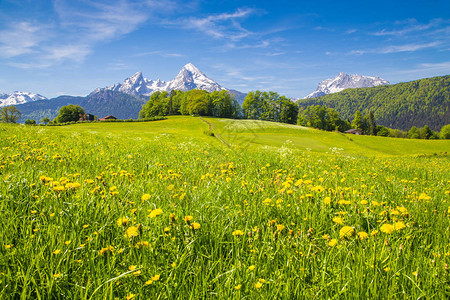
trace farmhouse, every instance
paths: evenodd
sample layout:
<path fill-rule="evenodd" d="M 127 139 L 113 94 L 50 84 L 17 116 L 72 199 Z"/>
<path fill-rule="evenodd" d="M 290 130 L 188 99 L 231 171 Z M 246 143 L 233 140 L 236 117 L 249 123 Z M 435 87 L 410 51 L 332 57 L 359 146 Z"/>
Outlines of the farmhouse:
<path fill-rule="evenodd" d="M 352 134 L 361 135 L 364 133 L 359 129 L 351 129 L 346 131 L 343 133 Z"/>
<path fill-rule="evenodd" d="M 116 120 L 117 118 L 111 115 L 107 116 L 103 118 L 100 118 L 99 121 L 112 120 Z"/>

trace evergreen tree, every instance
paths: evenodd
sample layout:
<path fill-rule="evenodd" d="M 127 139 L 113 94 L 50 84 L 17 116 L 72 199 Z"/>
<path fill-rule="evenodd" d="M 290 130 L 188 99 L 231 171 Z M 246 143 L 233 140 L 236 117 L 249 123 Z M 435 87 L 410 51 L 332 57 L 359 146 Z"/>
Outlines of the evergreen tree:
<path fill-rule="evenodd" d="M 368 133 L 370 135 L 376 135 L 376 128 L 377 128 L 375 123 L 375 119 L 373 111 L 371 111 L 369 112 L 368 121 L 368 126 L 369 124 Z"/>
<path fill-rule="evenodd" d="M 353 123 L 352 121 L 352 126 L 354 129 L 358 129 L 362 130 L 362 116 L 360 111 L 358 109 L 355 113 Z"/>

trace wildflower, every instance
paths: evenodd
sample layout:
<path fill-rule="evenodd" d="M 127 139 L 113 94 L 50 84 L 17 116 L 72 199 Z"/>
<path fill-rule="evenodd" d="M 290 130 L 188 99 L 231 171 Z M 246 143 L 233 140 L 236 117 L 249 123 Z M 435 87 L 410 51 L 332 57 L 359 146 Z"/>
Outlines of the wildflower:
<path fill-rule="evenodd" d="M 343 225 L 344 224 L 343 220 L 340 216 L 336 216 L 338 217 L 335 217 L 331 220 L 334 220 L 332 221 L 340 225 Z"/>
<path fill-rule="evenodd" d="M 324 204 L 327 205 L 331 204 L 331 198 L 329 197 L 325 197 L 323 201 Z"/>
<path fill-rule="evenodd" d="M 285 226 L 281 224 L 277 224 L 279 225 L 276 225 L 277 229 L 277 231 L 281 232 L 281 231 L 285 229 Z"/>
<path fill-rule="evenodd" d="M 152 197 L 148 194 L 144 194 L 141 198 L 143 202 L 148 200 Z"/>
<path fill-rule="evenodd" d="M 255 265 L 252 265 L 248 267 L 249 272 L 250 271 L 252 271 L 257 267 Z"/>
<path fill-rule="evenodd" d="M 388 234 L 392 233 L 395 229 L 393 225 L 389 224 L 383 224 L 380 229 L 380 231 L 381 231 Z"/>
<path fill-rule="evenodd" d="M 371 236 L 373 236 L 377 235 L 379 231 L 378 230 L 374 230 L 371 232 Z"/>
<path fill-rule="evenodd" d="M 191 224 L 192 229 L 196 230 L 201 228 L 201 225 L 199 223 L 195 222 Z"/>
<path fill-rule="evenodd" d="M 65 241 L 65 245 L 69 245 L 71 242 L 71 240 L 67 240 L 69 241 Z"/>
<path fill-rule="evenodd" d="M 364 239 L 368 238 L 369 234 L 368 236 L 368 233 L 361 231 L 362 232 L 358 232 L 357 234 L 360 240 L 364 240 Z"/>
<path fill-rule="evenodd" d="M 243 285 L 239 284 L 234 287 L 236 291 L 237 290 L 240 290 L 242 286 Z"/>
<path fill-rule="evenodd" d="M 393 224 L 394 231 L 395 230 L 401 230 L 407 227 L 405 225 L 403 222 L 400 221 Z"/>
<path fill-rule="evenodd" d="M 88 228 L 89 226 L 90 225 L 86 224 L 82 226 L 84 229 Z"/>
<path fill-rule="evenodd" d="M 362 205 L 367 205 L 368 203 L 368 201 L 366 200 L 361 200 L 360 203 Z"/>
<path fill-rule="evenodd" d="M 114 248 L 110 245 L 106 247 L 101 249 L 99 252 L 99 255 L 103 255 L 102 256 L 106 254 L 111 253 L 114 251 Z"/>
<path fill-rule="evenodd" d="M 130 220 L 131 219 L 129 219 L 126 217 L 120 217 L 119 219 L 118 217 L 117 224 L 119 227 L 127 225 Z"/>
<path fill-rule="evenodd" d="M 138 267 L 135 265 L 131 265 L 127 268 L 131 271 L 132 271 L 136 269 Z"/>
<path fill-rule="evenodd" d="M 236 230 L 232 232 L 232 235 L 235 236 L 240 236 L 244 235 L 244 232 L 241 230 Z"/>
<path fill-rule="evenodd" d="M 130 300 L 134 298 L 136 295 L 131 293 L 126 296 L 126 300 Z"/>
<path fill-rule="evenodd" d="M 140 235 L 139 234 L 139 230 L 138 227 L 134 226 L 131 226 L 126 230 L 125 237 L 130 238 L 136 236 Z"/>
<path fill-rule="evenodd" d="M 154 282 L 151 280 L 149 280 L 145 282 L 146 285 L 150 285 Z"/>
<path fill-rule="evenodd" d="M 333 239 L 331 240 L 326 244 L 330 247 L 332 247 L 336 246 L 337 242 L 337 239 Z"/>
<path fill-rule="evenodd" d="M 255 283 L 254 286 L 256 289 L 260 289 L 263 285 L 264 284 L 259 281 Z"/>
<path fill-rule="evenodd" d="M 184 223 L 188 223 L 193 220 L 193 216 L 189 215 L 186 216 L 182 219 L 186 222 Z"/>
<path fill-rule="evenodd" d="M 53 275 L 53 278 L 56 279 L 60 278 L 62 275 L 63 274 L 57 273 Z"/>
<path fill-rule="evenodd" d="M 54 251 L 53 252 L 54 255 L 59 255 L 57 254 L 61 253 L 62 250 L 60 249 L 58 249 Z"/>
<path fill-rule="evenodd" d="M 171 184 L 167 187 L 169 191 L 173 190 L 174 189 L 174 185 L 172 184 Z"/>
<path fill-rule="evenodd" d="M 342 227 L 339 233 L 341 239 L 352 236 L 354 232 L 354 229 L 352 227 L 348 226 L 343 226 L 345 227 Z"/>
<path fill-rule="evenodd" d="M 135 247 L 138 249 L 141 247 L 148 247 L 151 245 L 146 241 L 141 241 L 137 243 L 136 243 Z"/>
<path fill-rule="evenodd" d="M 14 245 L 10 244 L 6 244 L 8 245 L 4 245 L 5 249 L 9 249 Z"/>
<path fill-rule="evenodd" d="M 152 210 L 148 216 L 150 218 L 154 218 L 162 214 L 163 212 L 163 210 L 161 209 L 155 209 L 153 210 Z"/>
<path fill-rule="evenodd" d="M 153 276 L 150 278 L 154 281 L 158 281 L 160 278 L 160 274 L 157 274 Z"/>
<path fill-rule="evenodd" d="M 419 200 L 430 200 L 431 198 L 431 197 L 424 193 L 421 193 L 419 197 Z"/>

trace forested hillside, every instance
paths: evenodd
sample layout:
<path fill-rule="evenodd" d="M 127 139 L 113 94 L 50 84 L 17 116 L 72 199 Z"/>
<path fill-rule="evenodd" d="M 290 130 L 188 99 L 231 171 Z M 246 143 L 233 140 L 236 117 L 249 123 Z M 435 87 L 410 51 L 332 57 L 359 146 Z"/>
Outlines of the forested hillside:
<path fill-rule="evenodd" d="M 299 107 L 305 107 L 313 105 L 324 105 L 334 109 L 339 112 L 341 117 L 345 119 L 352 119 L 357 109 L 364 114 L 368 114 L 370 110 L 374 112 L 377 124 L 398 129 L 407 130 L 414 126 L 420 127 L 427 125 L 434 130 L 438 130 L 443 126 L 449 123 L 450 117 L 450 75 L 444 76 L 424 79 L 387 86 L 383 86 L 368 88 L 348 89 L 338 93 L 326 95 L 321 97 L 309 99 L 303 99 L 298 101 Z"/>

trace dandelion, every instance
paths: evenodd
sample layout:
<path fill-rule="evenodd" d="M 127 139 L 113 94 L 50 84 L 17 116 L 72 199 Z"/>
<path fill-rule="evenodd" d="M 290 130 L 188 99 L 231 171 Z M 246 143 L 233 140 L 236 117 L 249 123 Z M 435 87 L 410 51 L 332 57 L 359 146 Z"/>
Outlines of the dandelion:
<path fill-rule="evenodd" d="M 345 226 L 343 227 L 342 227 L 339 233 L 341 239 L 345 238 L 350 237 L 353 235 L 354 231 L 355 230 L 351 227 L 349 226 Z"/>
<path fill-rule="evenodd" d="M 393 225 L 389 224 L 383 224 L 380 229 L 380 231 L 386 233 L 386 234 L 390 234 L 390 233 L 394 232 L 395 229 Z"/>
<path fill-rule="evenodd" d="M 189 215 L 186 216 L 182 219 L 186 222 L 184 223 L 188 223 L 193 220 L 193 216 Z"/>
<path fill-rule="evenodd" d="M 10 244 L 6 244 L 8 245 L 4 245 L 5 249 L 9 249 L 14 245 Z"/>
<path fill-rule="evenodd" d="M 368 233 L 362 231 L 357 233 L 359 239 L 362 240 L 363 240 L 369 237 Z"/>
<path fill-rule="evenodd" d="M 53 278 L 56 279 L 60 278 L 62 275 L 61 273 L 57 273 L 53 275 Z"/>
<path fill-rule="evenodd" d="M 325 197 L 323 201 L 324 204 L 326 205 L 330 205 L 331 203 L 331 198 L 329 197 Z"/>
<path fill-rule="evenodd" d="M 99 255 L 103 255 L 102 256 L 109 253 L 113 253 L 114 249 L 114 248 L 110 245 L 106 247 L 101 249 L 99 252 Z"/>
<path fill-rule="evenodd" d="M 153 276 L 150 278 L 154 281 L 158 281 L 160 278 L 160 274 L 157 274 Z"/>
<path fill-rule="evenodd" d="M 263 283 L 259 281 L 255 283 L 254 286 L 256 289 L 260 289 L 263 285 Z"/>
<path fill-rule="evenodd" d="M 129 271 L 132 271 L 136 269 L 138 267 L 135 265 L 131 265 L 128 267 Z"/>
<path fill-rule="evenodd" d="M 241 230 L 236 230 L 232 232 L 232 235 L 235 236 L 240 236 L 244 235 L 244 232 Z"/>
<path fill-rule="evenodd" d="M 119 219 L 118 217 L 117 224 L 119 227 L 124 226 L 126 226 L 130 220 L 129 218 L 125 217 L 120 217 Z"/>
<path fill-rule="evenodd" d="M 402 222 L 400 221 L 395 223 L 394 222 L 393 227 L 395 231 L 404 229 L 405 228 L 406 228 L 405 224 Z"/>
<path fill-rule="evenodd" d="M 136 295 L 131 293 L 126 296 L 126 300 L 130 300 L 134 298 L 135 298 Z"/>
<path fill-rule="evenodd" d="M 285 226 L 281 224 L 277 224 L 276 227 L 278 232 L 279 231 L 280 232 L 285 229 Z"/>
<path fill-rule="evenodd" d="M 166 188 L 170 191 L 174 189 L 174 185 L 172 184 L 171 184 Z"/>
<path fill-rule="evenodd" d="M 248 267 L 249 272 L 250 271 L 252 271 L 257 267 L 255 265 L 252 265 Z"/>
<path fill-rule="evenodd" d="M 53 252 L 54 255 L 59 255 L 57 254 L 61 253 L 62 250 L 60 249 L 58 249 L 54 251 Z"/>
<path fill-rule="evenodd" d="M 336 240 L 338 239 L 332 239 L 326 244 L 330 247 L 332 247 L 336 246 L 338 241 Z"/>
<path fill-rule="evenodd" d="M 141 198 L 143 202 L 148 200 L 152 197 L 148 194 L 143 194 Z"/>
<path fill-rule="evenodd" d="M 195 222 L 191 224 L 192 229 L 197 230 L 201 228 L 201 225 L 199 223 Z"/>
<path fill-rule="evenodd" d="M 340 225 L 343 225 L 344 224 L 343 220 L 340 216 L 336 216 L 338 217 L 335 217 L 331 220 L 334 220 L 332 221 Z"/>
<path fill-rule="evenodd" d="M 242 286 L 243 285 L 239 284 L 234 287 L 236 291 L 237 290 L 240 290 Z"/>
<path fill-rule="evenodd" d="M 150 218 L 154 218 L 162 214 L 163 212 L 163 210 L 161 209 L 155 209 L 153 210 L 152 210 L 148 216 Z"/>
<path fill-rule="evenodd" d="M 131 226 L 126 230 L 125 237 L 129 238 L 134 237 L 139 235 L 139 231 L 138 227 L 134 226 Z"/>
<path fill-rule="evenodd" d="M 67 240 L 69 241 L 65 241 L 65 245 L 69 245 L 71 242 L 71 240 Z"/>
<path fill-rule="evenodd" d="M 154 283 L 153 282 L 152 280 L 149 280 L 145 282 L 146 285 L 150 285 Z"/>

